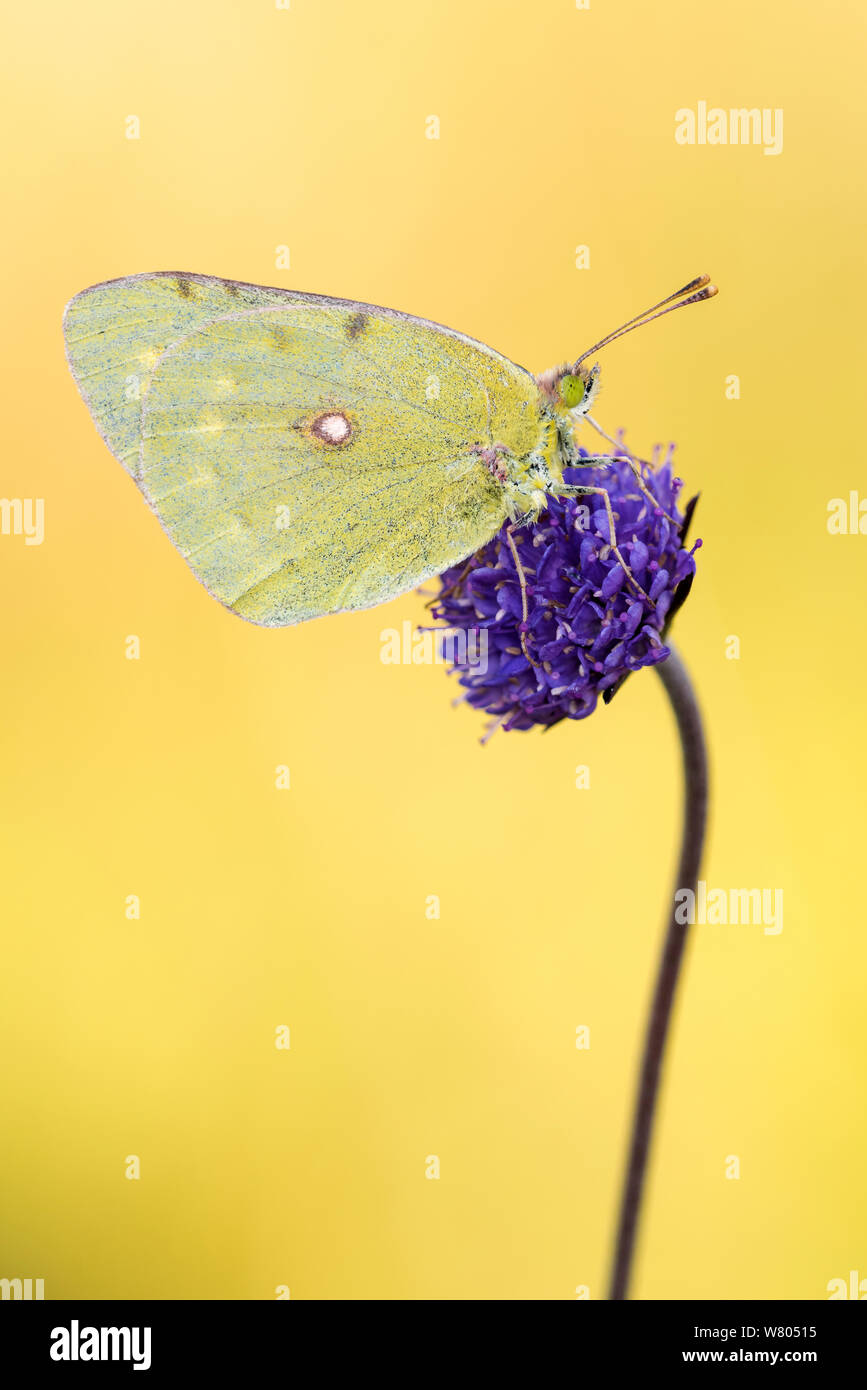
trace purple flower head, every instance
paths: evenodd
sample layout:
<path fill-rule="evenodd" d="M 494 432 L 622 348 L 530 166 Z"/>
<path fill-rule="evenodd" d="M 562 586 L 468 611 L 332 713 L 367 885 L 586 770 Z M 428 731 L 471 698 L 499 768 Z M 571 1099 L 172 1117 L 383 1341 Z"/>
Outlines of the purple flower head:
<path fill-rule="evenodd" d="M 701 541 L 688 550 L 683 546 L 695 499 L 680 514 L 676 505 L 682 482 L 672 476 L 671 449 L 660 468 L 642 467 L 645 486 L 659 504 L 655 509 L 641 493 L 629 462 L 619 459 L 606 467 L 565 470 L 566 483 L 606 487 L 615 519 L 617 543 L 635 582 L 631 583 L 611 546 L 606 508 L 599 494 L 560 499 L 549 496 L 546 510 L 535 523 L 513 530 L 511 537 L 525 577 L 527 617 L 524 623 L 522 590 L 506 524 L 478 553 L 440 575 L 441 589 L 432 606 L 434 615 L 465 641 L 451 641 L 446 648 L 470 704 L 491 714 L 496 728 L 527 730 L 536 724 L 550 726 L 565 718 L 581 719 L 594 712 L 600 693 L 607 702 L 629 673 L 664 660 L 670 653 L 663 640 L 669 621 L 688 593 L 695 570 L 694 553 Z"/>

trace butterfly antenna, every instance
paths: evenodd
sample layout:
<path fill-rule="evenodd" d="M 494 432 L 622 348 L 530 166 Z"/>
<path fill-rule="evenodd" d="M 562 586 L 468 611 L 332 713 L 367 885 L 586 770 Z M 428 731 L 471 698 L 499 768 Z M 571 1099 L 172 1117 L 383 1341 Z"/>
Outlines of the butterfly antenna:
<path fill-rule="evenodd" d="M 714 297 L 718 292 L 717 286 L 711 284 L 709 275 L 702 275 L 694 279 L 680 289 L 624 323 L 589 348 L 577 359 L 572 368 L 573 373 L 586 358 L 623 335 L 676 309 Z"/>

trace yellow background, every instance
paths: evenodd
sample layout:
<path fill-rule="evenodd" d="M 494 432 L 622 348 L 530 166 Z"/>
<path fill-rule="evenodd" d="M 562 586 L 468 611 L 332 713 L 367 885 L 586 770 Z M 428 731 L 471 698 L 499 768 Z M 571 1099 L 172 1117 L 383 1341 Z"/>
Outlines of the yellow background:
<path fill-rule="evenodd" d="M 671 437 L 689 490 L 701 490 L 699 579 L 674 631 L 702 695 L 713 759 L 713 810 L 705 877 L 711 886 L 784 888 L 785 928 L 697 927 L 677 1012 L 633 1290 L 638 1298 L 825 1297 L 829 1279 L 867 1273 L 864 1082 L 864 537 L 827 534 L 827 501 L 867 485 L 858 445 L 863 384 L 863 6 L 852 3 L 595 0 L 582 12 L 568 0 L 359 0 L 124 4 L 51 2 L 6 13 L 2 66 L 5 255 L 2 270 L 3 496 L 46 499 L 45 544 L 1 536 L 3 670 L 2 1234 L 0 1275 L 44 1277 L 47 1296 L 267 1298 L 288 1284 L 293 1298 L 573 1298 L 579 1284 L 603 1298 L 638 1050 L 679 834 L 680 767 L 671 719 L 656 675 L 644 672 L 588 721 L 478 744 L 482 717 L 450 705 L 456 689 L 441 667 L 382 665 L 380 633 L 424 614 L 416 594 L 374 611 L 268 632 L 234 619 L 196 583 L 95 431 L 65 367 L 60 330 L 63 303 L 87 284 L 136 271 L 179 268 L 386 304 L 448 323 L 541 371 L 696 274 L 713 272 L 720 298 L 635 334 L 605 352 L 599 417 L 642 450 Z M 784 109 L 784 150 L 677 145 L 673 113 L 698 103 Z M 125 920 L 126 895 L 141 895 L 141 921 Z M 425 920 L 426 895 L 441 896 L 441 920 Z M 575 790 L 575 765 L 590 766 L 591 790 Z M 126 635 L 140 636 L 141 660 L 125 660 Z M 128 1154 L 141 1156 L 141 1180 L 124 1178 Z M 291 1027 L 291 1051 L 274 1048 L 278 1025 Z M 291 791 L 273 786 L 281 763 L 291 766 Z M 590 270 L 575 269 L 576 245 L 590 246 Z M 741 400 L 725 399 L 727 375 L 740 376 Z M 278 245 L 291 247 L 291 270 L 274 267 Z M 424 138 L 428 115 L 440 116 L 441 139 Z M 429 1154 L 440 1156 L 441 1179 L 424 1178 Z M 580 1024 L 591 1027 L 590 1051 L 575 1050 Z"/>

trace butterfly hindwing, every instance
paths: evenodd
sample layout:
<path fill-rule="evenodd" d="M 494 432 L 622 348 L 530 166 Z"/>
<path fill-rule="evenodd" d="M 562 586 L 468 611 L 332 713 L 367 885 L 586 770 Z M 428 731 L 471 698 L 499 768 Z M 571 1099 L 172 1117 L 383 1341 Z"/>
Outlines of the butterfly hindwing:
<path fill-rule="evenodd" d="M 170 536 L 202 583 L 222 602 L 249 620 L 274 626 L 381 602 L 415 586 L 473 552 L 495 532 L 506 516 L 502 490 L 473 449 L 497 442 L 522 457 L 539 442 L 534 378 L 493 351 L 429 322 L 355 303 L 184 276 L 191 294 L 159 283 L 173 277 L 152 276 L 123 281 L 98 287 L 73 300 L 67 319 L 70 360 L 86 399 L 109 445 L 133 475 Z M 145 358 L 138 400 L 128 401 L 124 392 L 130 363 Z M 101 296 L 92 310 L 74 308 L 91 294 Z M 148 316 L 147 294 L 152 292 L 154 313 Z M 100 350 L 108 366 L 99 371 Z"/>

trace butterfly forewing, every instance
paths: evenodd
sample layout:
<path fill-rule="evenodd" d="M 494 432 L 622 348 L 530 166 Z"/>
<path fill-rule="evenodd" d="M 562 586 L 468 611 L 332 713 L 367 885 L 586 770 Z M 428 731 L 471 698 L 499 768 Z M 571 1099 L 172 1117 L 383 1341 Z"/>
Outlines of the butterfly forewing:
<path fill-rule="evenodd" d="M 404 592 L 476 550 L 497 530 L 505 516 L 503 492 L 473 448 L 499 442 L 521 457 L 538 443 L 537 389 L 531 376 L 491 350 L 429 322 L 364 305 L 186 276 L 153 276 L 101 285 L 72 301 L 67 317 L 67 342 L 72 369 L 108 444 L 135 477 L 172 540 L 210 592 L 239 614 L 261 624 L 286 624 L 341 610 L 369 606 Z M 141 371 L 133 400 L 126 394 L 135 362 Z"/>
<path fill-rule="evenodd" d="M 271 302 L 281 302 L 280 291 L 203 277 L 169 273 L 129 277 L 93 286 L 72 298 L 64 314 L 64 332 L 70 369 L 106 444 L 129 472 L 135 474 L 138 465 L 141 404 L 161 352 L 185 334 L 234 308 L 260 307 Z"/>

